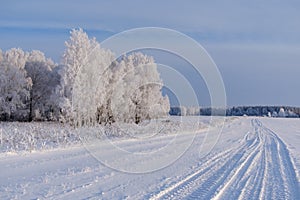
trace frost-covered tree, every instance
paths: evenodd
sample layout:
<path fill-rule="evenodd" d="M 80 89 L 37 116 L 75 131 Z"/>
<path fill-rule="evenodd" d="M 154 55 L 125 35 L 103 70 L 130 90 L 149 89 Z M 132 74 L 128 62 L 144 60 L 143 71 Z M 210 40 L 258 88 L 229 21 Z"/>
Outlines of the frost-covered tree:
<path fill-rule="evenodd" d="M 272 116 L 271 112 L 268 112 L 267 116 L 269 117 L 273 117 Z"/>
<path fill-rule="evenodd" d="M 200 114 L 199 110 L 200 112 L 200 108 L 198 107 L 187 107 L 186 110 L 186 115 L 191 116 L 195 116 Z"/>
<path fill-rule="evenodd" d="M 125 55 L 120 62 L 113 69 L 113 75 L 114 75 L 112 80 L 111 95 L 110 100 L 111 98 L 111 106 L 112 114 L 114 118 L 115 121 L 122 122 L 133 122 L 134 120 L 134 105 L 130 98 L 130 94 L 132 89 L 130 87 L 134 80 L 133 67 L 128 65 L 128 64 L 125 57 Z M 132 78 L 132 82 L 128 81 Z M 127 69 L 131 67 L 131 70 Z"/>
<path fill-rule="evenodd" d="M 28 57 L 28 53 L 24 52 L 22 49 L 18 48 L 12 48 L 4 53 L 3 57 L 3 61 L 5 61 L 19 68 L 20 69 L 24 69 L 25 65 L 26 62 Z"/>
<path fill-rule="evenodd" d="M 161 92 L 162 84 L 157 68 L 153 58 L 145 55 L 141 53 L 133 53 L 127 56 L 123 56 L 119 64 L 119 69 L 121 76 L 119 80 L 114 89 L 114 94 L 112 100 L 112 107 L 117 120 L 128 122 L 133 122 L 138 123 L 142 121 L 147 119 L 158 118 L 166 115 L 169 111 L 169 101 L 167 97 L 163 97 Z"/>
<path fill-rule="evenodd" d="M 66 49 L 63 55 L 63 59 L 62 64 L 63 67 L 60 72 L 61 77 L 61 81 L 62 99 L 60 99 L 60 105 L 62 114 L 66 120 L 72 120 L 75 118 L 75 114 L 79 108 L 73 108 L 72 105 L 73 101 L 72 97 L 76 95 L 81 95 L 85 95 L 84 91 L 80 91 L 81 88 L 77 88 L 75 92 L 73 91 L 75 87 L 75 80 L 79 73 L 84 73 L 84 67 L 87 66 L 89 53 L 92 49 L 90 40 L 85 32 L 81 29 L 73 29 L 70 33 L 71 35 L 69 41 L 65 42 Z M 80 84 L 77 85 L 80 86 Z"/>
<path fill-rule="evenodd" d="M 48 116 L 49 120 L 52 120 L 59 121 L 63 122 L 62 112 L 62 108 L 65 104 L 64 100 L 66 100 L 67 99 L 63 97 L 63 92 L 61 84 L 61 72 L 64 66 L 60 65 L 56 65 L 52 70 L 51 77 L 52 82 L 54 86 L 49 98 L 47 102 L 47 104 L 49 107 L 49 112 Z"/>
<path fill-rule="evenodd" d="M 286 113 L 284 109 L 285 108 L 280 108 L 279 112 L 278 113 L 278 117 L 286 117 Z"/>
<path fill-rule="evenodd" d="M 187 108 L 184 106 L 180 106 L 180 116 L 186 116 L 187 114 Z"/>
<path fill-rule="evenodd" d="M 26 102 L 29 97 L 29 92 L 32 85 L 31 79 L 27 77 L 25 69 L 25 65 L 28 55 L 27 53 L 20 49 L 13 48 L 9 50 L 4 53 L 2 62 L 0 64 L 0 115 L 2 119 L 7 120 L 12 120 L 16 119 L 19 120 L 24 120 L 28 114 L 28 112 L 26 109 Z"/>
<path fill-rule="evenodd" d="M 109 123 L 114 121 L 111 110 L 111 89 L 114 83 L 113 78 L 113 73 L 112 68 L 116 65 L 115 61 L 115 55 L 109 50 L 101 48 L 98 42 L 93 38 L 92 43 L 94 48 L 90 58 L 89 67 L 88 66 L 90 74 L 89 77 L 94 77 L 92 80 L 92 85 L 94 85 L 94 92 L 90 93 L 91 100 L 96 101 L 95 105 L 97 108 L 96 121 L 100 123 Z"/>
<path fill-rule="evenodd" d="M 278 117 L 278 114 L 275 110 L 274 112 L 273 110 L 272 117 Z"/>
<path fill-rule="evenodd" d="M 41 120 L 50 117 L 46 115 L 51 115 L 53 105 L 49 102 L 51 95 L 55 88 L 59 84 L 59 80 L 57 76 L 53 71 L 55 66 L 54 62 L 50 59 L 46 59 L 44 54 L 42 52 L 34 50 L 29 55 L 25 67 L 26 73 L 27 71 L 27 76 L 31 78 L 32 82 L 32 87 L 31 87 L 28 105 L 29 109 L 29 121 L 34 120 Z"/>
<path fill-rule="evenodd" d="M 89 39 L 88 35 L 81 29 L 75 29 L 71 31 L 70 40 L 66 42 L 66 49 L 63 58 L 63 68 L 61 71 L 61 88 L 62 92 L 61 107 L 64 116 L 66 120 L 71 121 L 76 125 L 80 126 L 86 124 L 93 124 L 99 120 L 101 114 L 100 110 L 106 108 L 106 91 L 109 84 L 109 67 L 113 59 L 113 55 L 110 51 L 102 49 L 99 44 L 95 39 Z"/>
<path fill-rule="evenodd" d="M 287 116 L 290 117 L 295 118 L 299 116 L 294 112 L 292 110 L 288 110 L 287 112 Z"/>
<path fill-rule="evenodd" d="M 92 49 L 90 40 L 85 32 L 81 29 L 78 30 L 74 29 L 70 32 L 71 35 L 69 41 L 65 42 L 66 49 L 63 55 L 63 60 L 62 64 L 64 67 L 62 70 L 62 83 L 61 83 L 63 88 L 65 97 L 71 99 L 72 95 L 72 92 L 76 76 L 77 76 L 78 72 L 82 67 L 82 66 L 86 65 L 89 53 Z"/>

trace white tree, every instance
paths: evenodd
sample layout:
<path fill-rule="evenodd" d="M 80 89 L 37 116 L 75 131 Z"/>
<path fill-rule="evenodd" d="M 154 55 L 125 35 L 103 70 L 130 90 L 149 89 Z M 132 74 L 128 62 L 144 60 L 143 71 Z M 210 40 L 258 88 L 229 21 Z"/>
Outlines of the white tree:
<path fill-rule="evenodd" d="M 272 112 L 272 117 L 278 117 L 278 113 L 275 111 Z"/>
<path fill-rule="evenodd" d="M 57 85 L 59 84 L 57 76 L 52 70 L 53 70 L 55 66 L 54 62 L 50 59 L 46 59 L 44 54 L 42 52 L 34 50 L 29 55 L 25 67 L 28 77 L 30 77 L 32 81 L 32 87 L 30 91 L 29 104 L 29 121 L 30 121 L 36 118 L 41 119 L 45 119 L 47 114 L 47 113 L 51 112 L 51 106 L 53 106 L 49 101 L 50 97 L 54 90 Z M 38 116 L 34 115 L 38 113 Z"/>
<path fill-rule="evenodd" d="M 135 82 L 134 75 L 133 66 L 131 66 L 127 61 L 126 63 L 126 58 L 127 57 L 123 56 L 122 60 L 118 63 L 116 67 L 113 68 L 113 79 L 111 91 L 111 107 L 113 116 L 115 121 L 128 122 L 133 122 L 134 120 L 134 105 L 130 98 L 130 94 L 132 89 L 131 85 Z"/>
<path fill-rule="evenodd" d="M 299 116 L 294 112 L 292 110 L 288 110 L 287 112 L 287 116 L 290 117 L 294 117 L 294 118 Z"/>
<path fill-rule="evenodd" d="M 145 55 L 141 53 L 133 53 L 127 56 L 123 56 L 119 65 L 119 71 L 124 74 L 120 77 L 119 76 L 119 81 L 115 88 L 112 106 L 117 119 L 120 120 L 120 119 L 126 122 L 133 122 L 138 123 L 146 119 L 149 119 L 161 117 L 167 115 L 169 108 L 169 101 L 167 97 L 163 97 L 161 91 L 162 86 L 162 82 L 159 76 L 156 65 L 153 58 Z"/>
<path fill-rule="evenodd" d="M 169 101 L 167 97 L 163 97 L 161 91 L 163 83 L 161 79 L 157 70 L 157 66 L 153 58 L 142 54 L 143 53 L 137 53 L 132 55 L 134 55 L 136 64 L 135 62 L 136 77 L 138 77 L 138 88 L 136 91 L 141 95 L 136 95 L 142 99 L 137 101 L 141 102 L 140 103 L 140 110 L 137 110 L 137 114 L 138 116 L 140 111 L 140 120 L 148 119 L 152 119 L 162 117 L 168 114 L 170 106 L 169 105 Z"/>
<path fill-rule="evenodd" d="M 86 33 L 81 29 L 78 30 L 74 29 L 69 33 L 71 34 L 70 39 L 69 41 L 65 42 L 66 49 L 63 55 L 63 60 L 62 64 L 64 67 L 61 72 L 62 78 L 62 83 L 61 83 L 63 88 L 65 97 L 71 99 L 74 82 L 80 68 L 87 63 L 87 59 L 88 55 L 91 50 L 91 46 L 90 41 Z"/>
<path fill-rule="evenodd" d="M 200 113 L 199 114 L 200 108 L 198 107 L 187 107 L 186 110 L 186 115 L 191 116 L 199 115 Z"/>
<path fill-rule="evenodd" d="M 93 50 L 90 55 L 88 69 L 90 73 L 88 77 L 91 78 L 92 82 L 91 84 L 94 86 L 94 91 L 91 91 L 90 95 L 93 102 L 95 102 L 94 104 L 97 109 L 96 117 L 96 121 L 100 123 L 109 123 L 113 121 L 113 118 L 111 110 L 111 88 L 114 83 L 113 78 L 113 69 L 116 64 L 114 61 L 116 56 L 109 50 L 101 48 L 99 43 L 94 39 L 92 41 Z"/>
<path fill-rule="evenodd" d="M 19 68 L 20 69 L 24 69 L 25 65 L 26 62 L 28 57 L 28 53 L 24 52 L 22 49 L 18 48 L 13 48 L 5 52 L 3 56 L 3 60 Z"/>
<path fill-rule="evenodd" d="M 187 114 L 187 108 L 184 106 L 180 106 L 180 116 L 186 116 Z"/>
<path fill-rule="evenodd" d="M 1 81 L 0 88 L 0 114 L 5 120 L 9 120 L 14 119 L 24 120 L 28 113 L 26 109 L 26 102 L 29 97 L 29 93 L 32 83 L 30 78 L 25 78 L 27 77 L 25 69 L 24 69 L 28 54 L 21 50 L 22 49 L 17 49 L 13 48 L 5 52 L 3 56 L 3 59 L 0 65 L 0 72 L 1 76 L 0 83 Z"/>
<path fill-rule="evenodd" d="M 60 87 L 62 96 L 60 100 L 60 106 L 63 114 L 66 120 L 74 120 L 75 116 L 76 108 L 72 108 L 73 98 L 72 100 L 73 95 L 80 95 L 80 88 L 76 89 L 77 94 L 74 94 L 75 80 L 78 74 L 84 72 L 82 68 L 86 66 L 89 53 L 92 49 L 90 40 L 85 32 L 81 29 L 73 29 L 70 33 L 71 35 L 69 41 L 65 42 L 66 49 L 63 55 L 63 60 L 62 65 L 63 67 L 60 72 L 61 78 L 61 85 Z M 82 70 L 82 72 L 78 71 Z"/>
<path fill-rule="evenodd" d="M 269 117 L 273 117 L 272 116 L 271 112 L 268 112 L 267 116 Z"/>
<path fill-rule="evenodd" d="M 278 113 L 278 117 L 286 117 L 287 116 L 285 111 L 284 108 L 280 108 L 279 112 Z"/>
<path fill-rule="evenodd" d="M 80 126 L 86 124 L 93 124 L 99 120 L 104 114 L 100 112 L 102 109 L 106 108 L 106 91 L 109 85 L 109 67 L 114 58 L 113 54 L 110 51 L 102 49 L 99 44 L 95 39 L 89 39 L 87 34 L 81 29 L 75 30 L 72 30 L 70 40 L 66 44 L 66 49 L 63 58 L 63 68 L 61 72 L 62 79 L 61 86 L 63 97 L 61 107 L 66 116 L 67 120 L 73 121 L 76 125 Z"/>

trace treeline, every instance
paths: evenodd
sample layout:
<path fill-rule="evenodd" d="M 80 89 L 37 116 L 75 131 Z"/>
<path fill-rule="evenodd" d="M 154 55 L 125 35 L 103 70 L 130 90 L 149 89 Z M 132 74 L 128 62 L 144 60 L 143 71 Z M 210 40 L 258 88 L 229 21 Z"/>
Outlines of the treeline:
<path fill-rule="evenodd" d="M 152 57 L 136 52 L 116 58 L 113 52 L 107 49 L 101 48 L 95 38 L 89 38 L 87 34 L 81 29 L 75 29 L 70 32 L 71 35 L 69 40 L 64 43 L 66 47 L 62 57 L 61 63 L 57 64 L 53 62 L 50 58 L 46 58 L 42 52 L 38 51 L 26 52 L 19 48 L 15 48 L 2 52 L 0 49 L 0 120 L 5 121 L 57 121 L 70 123 L 76 126 L 91 125 L 98 123 L 106 124 L 115 122 L 138 123 L 144 120 L 161 117 L 167 115 L 169 111 L 169 100 L 167 96 L 163 96 L 161 90 L 163 85 L 155 63 Z"/>
<path fill-rule="evenodd" d="M 300 108 L 298 107 L 284 106 L 245 106 L 229 107 L 225 109 L 219 108 L 214 108 L 206 107 L 208 108 L 188 107 L 181 106 L 179 107 L 171 107 L 169 113 L 170 115 L 185 116 L 201 115 L 206 116 L 217 115 L 236 116 L 257 116 L 280 117 L 285 117 L 296 118 L 300 117 Z"/>

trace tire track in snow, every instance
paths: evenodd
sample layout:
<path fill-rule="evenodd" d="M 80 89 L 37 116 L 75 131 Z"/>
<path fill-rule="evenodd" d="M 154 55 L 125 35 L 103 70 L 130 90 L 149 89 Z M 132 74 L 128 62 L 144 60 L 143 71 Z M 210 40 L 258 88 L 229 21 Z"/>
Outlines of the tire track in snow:
<path fill-rule="evenodd" d="M 264 132 L 268 137 L 269 141 L 267 148 L 270 156 L 271 156 L 270 161 L 273 173 L 269 176 L 272 181 L 271 184 L 266 184 L 267 186 L 266 197 L 274 198 L 291 199 L 300 199 L 299 185 L 298 181 L 296 177 L 295 167 L 293 163 L 289 152 L 286 146 L 282 140 L 272 131 L 266 127 L 262 125 L 262 123 L 257 120 L 257 123 L 263 133 Z M 272 194 L 270 191 L 273 189 Z"/>
<path fill-rule="evenodd" d="M 154 195 L 151 199 L 243 199 L 300 199 L 299 186 L 296 176 L 295 169 L 289 153 L 286 146 L 283 142 L 274 132 L 267 128 L 257 119 L 253 119 L 251 122 L 253 130 L 245 135 L 244 139 L 238 147 L 232 148 L 213 157 L 208 156 L 203 164 L 200 165 L 197 170 L 176 183 Z"/>
<path fill-rule="evenodd" d="M 257 141 L 251 137 L 251 133 L 248 133 L 244 138 L 247 142 L 242 143 L 241 145 L 236 148 L 230 149 L 226 151 L 226 155 L 222 152 L 213 157 L 213 159 L 209 156 L 196 172 L 195 172 L 168 188 L 167 188 L 151 198 L 152 199 L 161 199 L 159 198 L 167 199 L 171 199 L 175 198 L 179 196 L 186 196 L 193 192 L 194 187 L 196 187 L 204 182 L 207 184 L 197 188 L 196 194 L 192 194 L 190 197 L 193 198 L 198 194 L 201 194 L 202 199 L 213 195 L 211 192 L 217 189 L 215 184 L 218 182 L 222 182 L 230 173 L 236 164 L 238 163 L 242 156 L 242 150 L 248 146 L 252 146 Z M 224 176 L 219 176 L 221 172 Z M 212 170 L 214 173 L 212 174 Z"/>

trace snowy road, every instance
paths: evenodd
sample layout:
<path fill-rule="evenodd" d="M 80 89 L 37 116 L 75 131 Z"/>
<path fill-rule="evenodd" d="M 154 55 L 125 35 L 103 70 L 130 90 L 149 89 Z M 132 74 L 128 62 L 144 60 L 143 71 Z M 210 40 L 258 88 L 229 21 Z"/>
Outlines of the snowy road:
<path fill-rule="evenodd" d="M 263 126 L 259 119 L 252 120 L 253 131 L 247 133 L 239 146 L 220 153 L 208 158 L 195 172 L 189 175 L 172 186 L 162 191 L 152 198 L 153 199 L 219 199 L 299 199 L 300 197 L 298 182 L 293 163 L 285 145 L 277 135 L 269 129 Z"/>
<path fill-rule="evenodd" d="M 0 155 L 0 199 L 300 199 L 299 177 L 297 179 L 295 159 L 288 149 L 288 147 L 278 135 L 264 125 L 259 119 L 247 118 L 241 118 L 227 121 L 220 139 L 213 151 L 203 158 L 199 158 L 199 146 L 203 141 L 205 134 L 201 132 L 197 134 L 193 144 L 184 155 L 173 164 L 163 169 L 154 172 L 141 174 L 130 174 L 117 171 L 104 166 L 90 155 L 86 149 L 80 146 L 76 147 L 45 152 L 39 152 L 22 155 Z M 119 143 L 144 152 L 147 144 L 139 143 L 129 140 L 124 140 Z M 162 135 L 159 139 L 155 138 L 149 143 L 152 148 L 159 147 L 172 137 Z M 185 134 L 178 136 L 179 140 L 185 141 L 189 135 Z M 277 123 L 275 121 L 271 121 L 267 124 Z"/>

